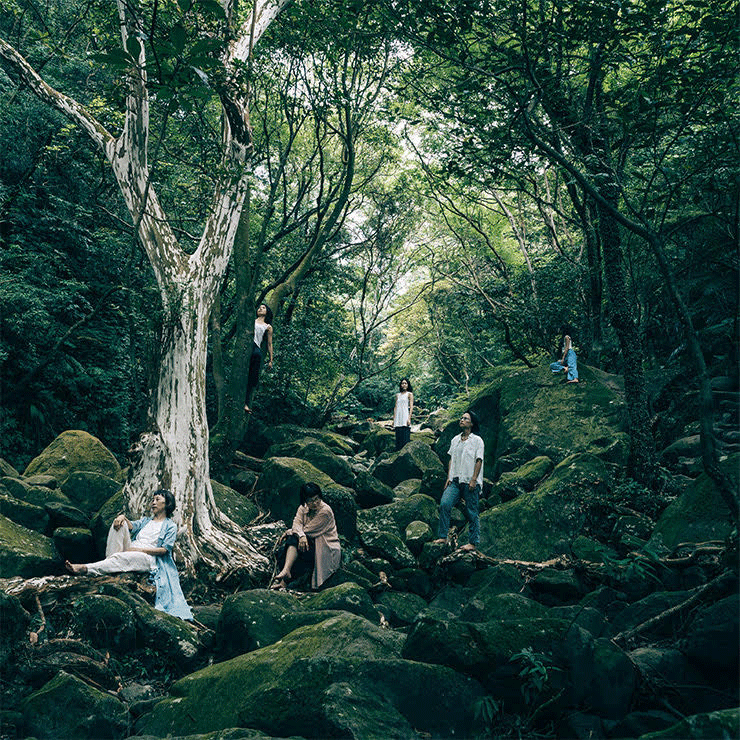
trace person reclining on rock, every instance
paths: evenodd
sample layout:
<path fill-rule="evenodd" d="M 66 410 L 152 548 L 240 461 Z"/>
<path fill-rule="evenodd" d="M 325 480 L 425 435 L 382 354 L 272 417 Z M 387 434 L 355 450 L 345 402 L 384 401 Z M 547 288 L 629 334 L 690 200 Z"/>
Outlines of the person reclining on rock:
<path fill-rule="evenodd" d="M 177 536 L 177 525 L 171 517 L 176 507 L 174 494 L 165 489 L 158 489 L 153 495 L 151 506 L 152 516 L 132 521 L 122 514 L 115 518 L 108 534 L 105 560 L 85 564 L 74 564 L 67 560 L 64 565 L 69 572 L 79 575 L 98 575 L 128 572 L 149 572 L 156 587 L 155 608 L 186 620 L 192 620 L 193 616 L 182 592 L 178 574 L 171 552 Z"/>
<path fill-rule="evenodd" d="M 305 483 L 300 490 L 300 502 L 291 528 L 284 533 L 284 552 L 278 556 L 278 563 L 284 558 L 284 563 L 271 584 L 272 589 L 281 589 L 295 576 L 294 568 L 306 572 L 313 569 L 311 587 L 316 590 L 338 569 L 341 561 L 341 548 L 333 512 L 330 506 L 323 501 L 320 487 L 314 483 Z"/>

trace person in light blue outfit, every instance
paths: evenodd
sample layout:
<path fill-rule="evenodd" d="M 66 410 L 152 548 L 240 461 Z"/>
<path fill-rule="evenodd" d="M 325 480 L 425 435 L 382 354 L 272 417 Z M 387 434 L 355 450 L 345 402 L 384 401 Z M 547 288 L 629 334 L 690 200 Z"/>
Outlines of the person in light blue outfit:
<path fill-rule="evenodd" d="M 578 379 L 577 358 L 576 353 L 572 345 L 571 337 L 565 334 L 563 346 L 563 355 L 561 361 L 551 363 L 550 368 L 553 373 L 558 373 L 564 370 L 566 371 L 566 383 L 579 383 Z"/>
<path fill-rule="evenodd" d="M 176 507 L 175 497 L 169 490 L 159 489 L 154 493 L 151 506 L 152 516 L 132 521 L 122 514 L 115 518 L 108 535 L 105 559 L 90 564 L 73 564 L 66 560 L 65 564 L 68 571 L 74 574 L 99 575 L 126 572 L 149 572 L 156 589 L 155 608 L 185 620 L 192 620 L 193 616 L 182 591 L 177 570 L 171 553 L 177 536 L 177 525 L 171 517 Z"/>

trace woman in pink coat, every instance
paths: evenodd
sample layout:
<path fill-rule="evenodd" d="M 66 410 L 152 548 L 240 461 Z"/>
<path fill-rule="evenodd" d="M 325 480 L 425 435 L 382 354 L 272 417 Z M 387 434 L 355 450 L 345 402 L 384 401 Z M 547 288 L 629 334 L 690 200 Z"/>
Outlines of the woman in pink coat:
<path fill-rule="evenodd" d="M 285 534 L 285 558 L 283 567 L 276 575 L 271 585 L 271 589 L 282 589 L 295 575 L 294 570 L 313 571 L 311 585 L 315 591 L 339 568 L 341 560 L 341 548 L 333 512 L 330 506 L 323 501 L 320 487 L 314 483 L 305 483 L 300 490 L 300 505 L 297 510 L 292 526 Z"/>

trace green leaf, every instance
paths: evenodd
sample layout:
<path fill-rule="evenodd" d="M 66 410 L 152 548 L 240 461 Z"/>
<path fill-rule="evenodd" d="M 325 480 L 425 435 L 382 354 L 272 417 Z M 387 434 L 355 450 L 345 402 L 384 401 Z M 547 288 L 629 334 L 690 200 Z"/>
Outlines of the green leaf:
<path fill-rule="evenodd" d="M 186 38 L 186 32 L 184 27 L 177 23 L 170 31 L 170 39 L 175 49 L 178 54 L 182 53 L 184 49 Z"/>
<path fill-rule="evenodd" d="M 142 47 L 140 41 L 134 36 L 129 36 L 126 42 L 126 48 L 129 53 L 134 60 L 138 60 L 142 51 Z"/>

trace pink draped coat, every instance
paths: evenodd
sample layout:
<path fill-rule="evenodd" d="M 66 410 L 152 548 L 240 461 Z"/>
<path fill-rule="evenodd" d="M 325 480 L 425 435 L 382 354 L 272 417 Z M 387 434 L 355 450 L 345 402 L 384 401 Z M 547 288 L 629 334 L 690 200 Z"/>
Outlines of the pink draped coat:
<path fill-rule="evenodd" d="M 309 508 L 304 504 L 299 506 L 292 524 L 292 530 L 299 537 L 304 534 L 315 542 L 315 562 L 312 579 L 312 587 L 316 589 L 339 568 L 341 560 L 341 548 L 333 512 L 330 506 L 322 501 L 321 506 L 313 517 L 309 517 Z"/>

